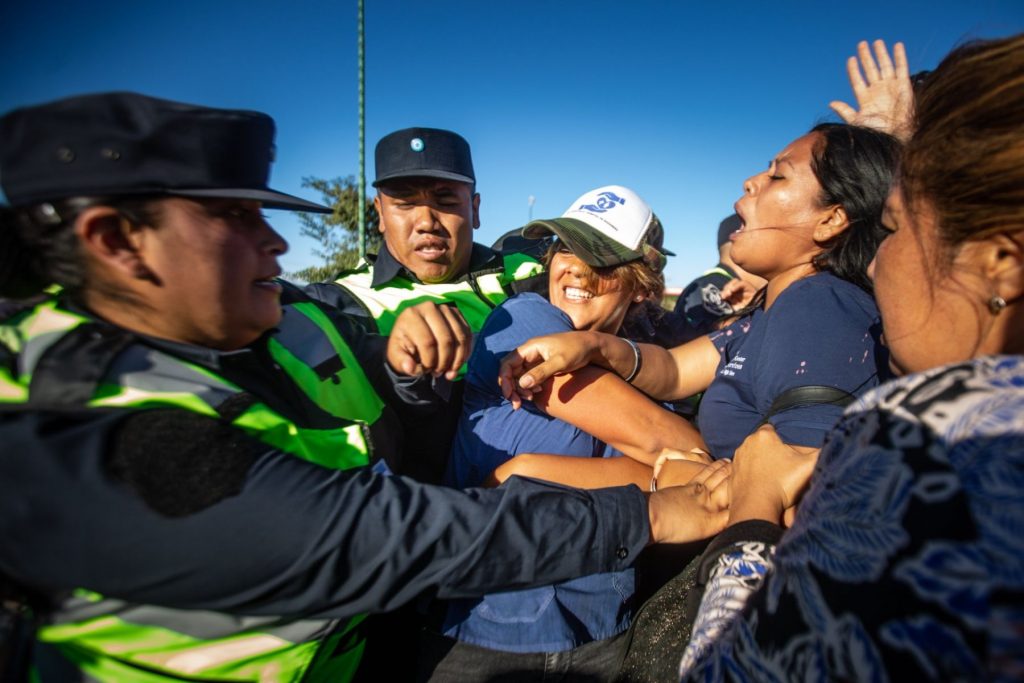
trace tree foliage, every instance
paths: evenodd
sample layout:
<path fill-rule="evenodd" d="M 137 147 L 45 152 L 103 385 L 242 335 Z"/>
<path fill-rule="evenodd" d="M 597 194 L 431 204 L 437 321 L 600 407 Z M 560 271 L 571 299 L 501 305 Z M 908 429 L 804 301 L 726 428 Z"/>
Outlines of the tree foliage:
<path fill-rule="evenodd" d="M 303 179 L 302 186 L 320 192 L 323 203 L 334 210 L 329 214 L 297 212 L 301 234 L 314 240 L 320 245 L 312 250 L 323 261 L 322 265 L 308 267 L 289 275 L 295 278 L 310 282 L 333 280 L 341 271 L 358 266 L 358 205 L 359 189 L 353 176 L 323 179 L 310 176 Z M 365 214 L 367 243 L 365 248 L 372 254 L 379 249 L 381 238 L 378 230 L 379 218 L 371 198 L 367 198 Z"/>

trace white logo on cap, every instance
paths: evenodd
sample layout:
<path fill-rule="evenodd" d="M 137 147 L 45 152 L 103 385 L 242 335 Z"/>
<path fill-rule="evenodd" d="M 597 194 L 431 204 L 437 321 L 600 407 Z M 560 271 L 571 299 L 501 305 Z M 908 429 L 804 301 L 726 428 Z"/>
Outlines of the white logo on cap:
<path fill-rule="evenodd" d="M 611 238 L 634 252 L 639 249 L 651 225 L 652 214 L 650 207 L 632 190 L 622 186 L 610 185 L 593 190 L 578 198 L 562 216 L 579 220 L 587 224 L 595 230 Z"/>
<path fill-rule="evenodd" d="M 425 145 L 422 139 L 417 137 L 418 138 L 413 138 L 410 142 L 410 148 L 415 152 L 420 152 L 424 150 Z"/>

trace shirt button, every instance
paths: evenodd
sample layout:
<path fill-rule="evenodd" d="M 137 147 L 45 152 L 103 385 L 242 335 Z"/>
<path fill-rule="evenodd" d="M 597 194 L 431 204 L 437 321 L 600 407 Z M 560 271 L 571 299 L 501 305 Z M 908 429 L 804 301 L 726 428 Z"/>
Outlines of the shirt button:
<path fill-rule="evenodd" d="M 629 553 L 626 547 L 620 547 L 616 552 L 617 558 L 624 560 L 628 557 Z"/>

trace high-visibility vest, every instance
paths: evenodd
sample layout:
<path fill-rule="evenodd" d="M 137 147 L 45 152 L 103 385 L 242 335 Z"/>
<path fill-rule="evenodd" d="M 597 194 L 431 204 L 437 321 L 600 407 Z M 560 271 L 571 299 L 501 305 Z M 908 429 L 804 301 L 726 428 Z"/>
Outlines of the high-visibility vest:
<path fill-rule="evenodd" d="M 13 367 L 0 365 L 0 401 L 10 409 L 40 409 L 45 406 L 33 399 L 40 385 L 31 382 L 41 358 L 52 364 L 54 354 L 71 353 L 77 344 L 107 344 L 112 352 L 89 397 L 81 397 L 80 407 L 137 409 L 178 408 L 229 421 L 231 425 L 275 448 L 327 467 L 344 469 L 368 464 L 370 447 L 363 429 L 382 414 L 383 405 L 348 345 L 318 305 L 288 289 L 295 301 L 285 304 L 281 325 L 267 342 L 272 358 L 329 418 L 316 428 L 299 425 L 248 395 L 245 390 L 205 368 L 145 344 L 128 332 L 61 307 L 56 299 L 47 300 L 0 323 L 0 341 L 14 356 Z M 80 589 L 56 608 L 49 625 L 40 628 L 39 640 L 52 646 L 94 680 L 151 682 L 176 680 L 284 682 L 302 680 L 346 681 L 355 673 L 365 643 L 359 625 L 363 618 L 297 620 L 273 617 L 237 617 L 221 613 L 129 604 Z M 230 418 L 219 410 L 227 404 L 232 405 Z M 239 410 L 239 397 L 248 397 Z"/>
<path fill-rule="evenodd" d="M 334 283 L 350 291 L 376 323 L 380 334 L 389 335 L 399 313 L 406 308 L 427 301 L 438 303 L 452 303 L 461 311 L 473 333 L 479 331 L 490 312 L 510 296 L 509 286 L 512 282 L 528 278 L 543 272 L 543 266 L 531 257 L 524 254 L 504 254 L 502 266 L 473 272 L 456 282 L 432 284 L 415 282 L 402 276 L 398 276 L 374 288 L 372 264 L 365 263 L 359 268 L 341 276 Z"/>

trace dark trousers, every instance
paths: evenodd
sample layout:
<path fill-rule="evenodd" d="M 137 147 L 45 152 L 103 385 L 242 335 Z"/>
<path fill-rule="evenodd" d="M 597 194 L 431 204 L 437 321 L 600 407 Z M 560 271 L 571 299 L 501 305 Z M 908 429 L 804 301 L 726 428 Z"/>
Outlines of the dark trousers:
<path fill-rule="evenodd" d="M 610 638 L 585 644 L 571 650 L 547 653 L 518 653 L 499 651 L 460 642 L 444 636 L 425 632 L 421 640 L 420 657 L 417 680 L 435 683 L 498 683 L 518 681 L 557 681 L 567 683 L 602 683 L 613 680 L 621 664 L 627 643 L 626 633 Z"/>

